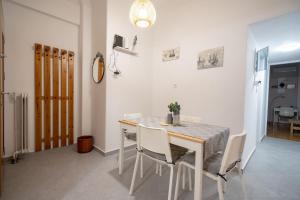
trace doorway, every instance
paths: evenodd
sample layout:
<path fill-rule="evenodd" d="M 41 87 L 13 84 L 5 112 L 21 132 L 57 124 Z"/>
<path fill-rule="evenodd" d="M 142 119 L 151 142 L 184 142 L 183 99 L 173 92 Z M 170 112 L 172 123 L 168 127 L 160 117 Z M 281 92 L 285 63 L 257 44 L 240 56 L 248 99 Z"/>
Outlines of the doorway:
<path fill-rule="evenodd" d="M 299 86 L 300 82 L 300 61 L 295 63 L 281 64 L 271 65 L 270 68 L 269 95 L 268 108 L 268 126 L 267 135 L 270 137 L 285 139 L 296 141 L 300 141 L 300 137 L 299 130 L 296 130 L 290 125 L 295 124 L 297 127 L 297 121 L 299 117 L 298 110 L 300 106 L 300 90 Z"/>
<path fill-rule="evenodd" d="M 268 58 L 269 60 L 269 47 L 267 47 L 260 49 L 256 54 L 256 66 L 255 64 L 256 78 L 255 76 L 256 81 L 255 83 L 257 86 L 257 138 L 257 143 L 261 142 L 265 136 L 266 134 L 267 127 L 265 122 L 267 121 L 267 105 L 268 97 L 269 67 Z"/>
<path fill-rule="evenodd" d="M 261 141 L 265 136 L 297 141 L 300 141 L 300 123 L 298 120 L 300 109 L 300 39 L 300 10 L 289 14 L 277 17 L 250 25 L 250 33 L 252 37 L 252 43 L 258 51 L 256 51 L 256 58 L 254 74 L 254 86 L 256 89 L 256 100 L 257 105 L 256 120 L 257 143 Z"/>

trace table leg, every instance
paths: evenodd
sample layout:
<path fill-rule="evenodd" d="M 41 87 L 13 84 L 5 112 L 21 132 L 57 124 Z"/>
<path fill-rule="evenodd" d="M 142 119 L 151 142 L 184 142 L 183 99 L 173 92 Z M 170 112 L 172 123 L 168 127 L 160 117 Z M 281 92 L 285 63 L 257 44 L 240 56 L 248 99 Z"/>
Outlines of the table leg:
<path fill-rule="evenodd" d="M 203 144 L 201 144 L 196 151 L 195 158 L 195 172 L 194 195 L 194 200 L 200 200 L 202 199 L 202 195 L 203 179 Z"/>
<path fill-rule="evenodd" d="M 125 130 L 121 127 L 120 143 L 119 156 L 119 175 L 121 175 L 123 171 L 124 161 L 124 138 Z"/>

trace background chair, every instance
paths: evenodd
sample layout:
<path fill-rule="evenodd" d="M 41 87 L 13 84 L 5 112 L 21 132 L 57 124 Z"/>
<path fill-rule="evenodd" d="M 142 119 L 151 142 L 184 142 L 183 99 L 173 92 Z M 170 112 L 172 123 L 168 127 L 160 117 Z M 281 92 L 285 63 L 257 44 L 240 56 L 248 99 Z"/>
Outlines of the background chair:
<path fill-rule="evenodd" d="M 136 143 L 136 130 L 134 129 L 129 130 L 125 129 L 120 133 L 124 135 L 121 135 L 121 145 L 124 145 L 124 138 L 133 142 L 133 144 Z M 138 121 L 142 118 L 142 114 L 140 113 L 131 113 L 129 114 L 124 114 L 123 117 L 124 120 L 134 120 Z M 120 148 L 119 155 L 119 162 L 121 161 L 123 163 L 125 155 L 125 145 L 124 147 L 124 151 L 120 151 L 122 150 Z M 119 173 L 120 174 L 121 174 L 120 170 Z M 141 161 L 142 163 L 142 158 Z M 130 151 L 129 149 L 128 151 Z M 142 177 L 142 174 L 141 175 Z"/>
<path fill-rule="evenodd" d="M 246 199 L 246 194 L 242 171 L 241 166 L 241 158 L 244 146 L 246 136 L 245 132 L 240 134 L 230 136 L 225 150 L 224 154 L 219 154 L 209 159 L 204 162 L 204 169 L 203 174 L 217 182 L 219 198 L 220 200 L 224 200 L 224 190 L 225 184 L 229 175 L 233 175 L 232 173 L 234 169 L 236 169 L 241 179 L 242 187 Z M 194 155 L 189 154 L 179 164 L 177 175 L 174 200 L 177 200 L 179 187 L 180 177 L 182 166 L 185 166 L 191 169 L 195 169 L 195 159 Z"/>
<path fill-rule="evenodd" d="M 279 112 L 278 115 L 278 123 L 291 123 L 289 122 L 293 119 L 295 119 L 295 109 L 292 107 L 281 107 Z"/>
<path fill-rule="evenodd" d="M 290 131 L 290 135 L 293 136 L 294 135 L 294 131 L 300 131 L 300 120 L 291 120 Z"/>
<path fill-rule="evenodd" d="M 132 179 L 130 190 L 129 194 L 132 195 L 136 178 L 139 162 L 140 157 L 145 156 L 155 161 L 168 166 L 171 170 L 170 174 L 169 185 L 168 200 L 171 200 L 172 196 L 172 191 L 173 175 L 174 167 L 176 163 L 187 151 L 185 148 L 179 147 L 175 145 L 170 145 L 169 141 L 169 137 L 167 131 L 161 128 L 153 128 L 144 126 L 140 124 L 137 128 L 137 154 Z"/>
<path fill-rule="evenodd" d="M 136 139 L 137 135 L 136 129 L 134 130 L 125 130 L 122 132 L 127 140 L 132 140 L 130 141 L 136 142 L 137 138 Z M 140 113 L 126 113 L 128 114 L 124 114 L 123 117 L 124 120 L 135 120 L 139 122 L 142 118 L 144 116 Z M 156 165 L 156 174 L 160 173 L 158 174 L 161 176 L 162 174 L 162 168 L 160 164 L 158 162 Z M 140 160 L 141 164 L 140 173 L 141 178 L 143 178 L 143 158 L 142 155 Z M 121 150 L 119 154 L 119 159 L 124 159 L 124 156 L 125 152 L 121 152 Z"/>

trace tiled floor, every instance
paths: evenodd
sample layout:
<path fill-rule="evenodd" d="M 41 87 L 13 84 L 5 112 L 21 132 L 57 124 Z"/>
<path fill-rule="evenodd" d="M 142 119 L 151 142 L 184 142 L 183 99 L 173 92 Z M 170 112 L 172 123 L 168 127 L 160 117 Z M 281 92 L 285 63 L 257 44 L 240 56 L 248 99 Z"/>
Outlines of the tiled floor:
<path fill-rule="evenodd" d="M 88 154 L 77 154 L 73 147 L 68 147 L 28 155 L 22 160 L 15 165 L 9 164 L 4 165 L 4 191 L 1 200 L 127 200 L 135 199 L 138 200 L 167 200 L 168 180 L 169 172 L 165 166 L 162 177 L 155 175 L 155 163 L 146 160 L 145 166 L 145 173 L 143 179 L 138 178 L 134 196 L 129 196 L 128 193 L 133 169 L 134 159 L 126 161 L 124 174 L 120 177 L 118 174 L 116 155 L 105 157 L 94 151 Z M 270 138 L 266 138 L 258 147 L 254 155 L 251 159 L 245 171 L 245 175 L 248 200 L 299 200 L 300 192 L 300 143 L 291 141 Z M 239 200 L 243 199 L 238 178 L 234 178 L 229 183 L 227 192 L 225 196 L 225 200 Z M 216 184 L 205 177 L 204 181 L 203 200 L 218 200 Z M 186 190 L 184 191 L 180 190 L 180 200 L 193 200 L 193 193 Z"/>

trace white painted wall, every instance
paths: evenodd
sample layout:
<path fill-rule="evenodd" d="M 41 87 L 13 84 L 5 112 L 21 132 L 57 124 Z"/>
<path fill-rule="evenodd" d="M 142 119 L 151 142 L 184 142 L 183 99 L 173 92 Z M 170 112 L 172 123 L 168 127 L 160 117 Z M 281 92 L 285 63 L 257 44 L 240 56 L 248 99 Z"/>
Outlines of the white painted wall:
<path fill-rule="evenodd" d="M 112 73 L 107 70 L 106 77 L 106 121 L 105 144 L 104 152 L 108 152 L 119 148 L 119 143 L 120 133 L 118 120 L 122 118 L 124 113 L 140 112 L 146 115 L 151 115 L 152 91 L 151 87 L 152 83 L 152 53 L 153 43 L 151 29 L 144 30 L 133 27 L 129 20 L 129 11 L 132 1 L 130 0 L 109 0 L 107 3 L 107 51 L 106 59 L 108 64 L 112 51 L 112 47 L 114 34 L 119 34 L 127 38 L 131 44 L 134 37 L 136 34 L 138 37 L 138 43 L 136 49 L 140 56 L 136 57 L 121 53 L 120 52 L 117 61 L 117 66 L 123 73 L 117 78 L 113 78 Z"/>
<path fill-rule="evenodd" d="M 80 47 L 79 49 L 82 55 L 81 66 L 82 83 L 81 88 L 81 100 L 82 104 L 81 109 L 81 124 L 82 128 L 81 133 L 83 135 L 91 134 L 91 121 L 92 123 L 91 114 L 92 113 L 91 106 L 91 94 L 92 96 L 91 89 L 92 85 L 91 74 L 92 50 L 92 12 L 91 14 L 92 6 L 90 0 L 81 0 L 80 3 L 81 14 L 80 25 Z"/>
<path fill-rule="evenodd" d="M 100 84 L 95 84 L 92 78 L 92 60 L 97 52 L 101 52 L 105 58 L 106 56 L 107 34 L 107 5 L 106 0 L 92 0 L 91 3 L 92 7 L 91 11 L 92 17 L 92 55 L 89 67 L 89 78 L 91 86 L 89 95 L 82 98 L 90 98 L 89 102 L 91 106 L 91 110 L 90 114 L 91 120 L 91 131 L 94 136 L 95 140 L 95 146 L 105 152 L 105 142 L 106 134 L 105 130 L 106 126 L 106 102 L 107 78 L 108 74 L 107 63 L 107 59 L 105 59 L 106 62 L 106 70 L 104 78 Z"/>
<path fill-rule="evenodd" d="M 257 48 L 257 44 L 251 30 L 248 31 L 247 51 L 247 55 L 246 76 L 246 84 L 245 91 L 246 89 L 245 98 L 244 123 L 244 130 L 246 131 L 247 135 L 244 152 L 244 164 L 249 160 L 256 147 L 258 122 L 257 119 L 258 96 L 257 86 L 254 85 L 255 79 L 255 56 Z"/>
<path fill-rule="evenodd" d="M 277 17 L 256 23 L 252 27 L 252 31 L 260 48 L 265 48 L 263 47 L 269 46 L 269 61 L 271 64 L 280 63 L 288 63 L 292 61 L 300 61 L 300 49 L 296 49 L 292 51 L 280 51 L 281 47 L 283 44 L 287 45 L 293 43 L 300 43 L 300 37 L 299 39 L 300 29 L 300 23 L 299 25 L 300 17 L 300 11 L 298 10 L 295 12 L 289 13 L 285 15 L 281 15 Z"/>
<path fill-rule="evenodd" d="M 17 5 L 14 1 L 10 1 L 6 0 L 4 4 L 5 34 L 5 49 L 7 56 L 5 64 L 5 90 L 9 92 L 23 92 L 29 94 L 29 145 L 30 151 L 34 151 L 34 53 L 33 46 L 36 42 L 70 50 L 75 51 L 75 64 L 74 91 L 75 99 L 74 103 L 75 107 L 74 114 L 74 133 L 76 138 L 81 126 L 79 115 L 80 105 L 81 107 L 80 90 L 81 78 L 79 72 L 79 62 L 80 56 L 78 53 L 79 27 L 76 23 L 80 14 L 79 4 L 67 0 L 59 1 L 48 1 L 44 5 L 37 0 L 26 1 L 18 1 Z M 13 108 L 11 103 L 6 96 L 5 103 L 5 155 L 10 156 L 13 150 L 13 125 L 12 114 Z M 69 12 L 63 12 L 71 9 L 73 9 Z M 54 13 L 55 7 L 57 8 Z"/>
<path fill-rule="evenodd" d="M 46 14 L 59 19 L 62 20 L 78 25 L 80 24 L 80 6 L 78 2 L 78 0 L 50 0 L 52 1 L 44 0 L 25 0 L 27 1 L 21 0 L 3 0 L 6 1 L 10 1 L 21 6 L 29 8 L 34 10 L 38 12 L 43 12 L 41 13 Z"/>

